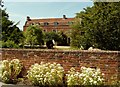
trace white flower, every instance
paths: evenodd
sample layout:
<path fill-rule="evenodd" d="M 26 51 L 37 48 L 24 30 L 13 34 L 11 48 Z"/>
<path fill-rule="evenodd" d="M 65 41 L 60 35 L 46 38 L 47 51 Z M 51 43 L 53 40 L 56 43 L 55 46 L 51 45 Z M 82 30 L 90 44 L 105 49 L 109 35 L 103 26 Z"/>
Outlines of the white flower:
<path fill-rule="evenodd" d="M 32 65 L 32 66 L 29 71 L 28 73 L 28 77 L 29 81 L 30 79 L 33 84 L 36 82 L 39 82 L 40 84 L 44 85 L 47 84 L 51 85 L 58 84 L 62 84 L 63 81 L 62 80 L 64 72 L 62 65 L 61 67 L 60 64 L 55 63 L 49 64 L 51 63 L 41 63 L 40 65 L 38 64 Z M 32 76 L 33 79 L 30 78 L 32 77 L 29 77 L 31 74 L 30 72 L 32 72 L 33 78 Z M 43 80 L 41 82 L 41 83 L 39 81 L 42 79 L 40 78 L 41 76 Z M 38 80 L 35 80 L 36 79 Z"/>
<path fill-rule="evenodd" d="M 98 85 L 102 84 L 104 80 L 102 76 L 102 72 L 101 74 L 100 69 L 94 69 L 83 67 L 81 67 L 81 71 L 83 72 L 79 73 L 81 72 L 75 72 L 75 69 L 73 68 L 69 70 L 71 71 L 68 71 L 67 78 L 67 84 L 70 85 L 77 85 L 75 84 L 84 85 Z"/>
<path fill-rule="evenodd" d="M 97 81 L 92 82 L 96 85 L 97 83 Z"/>

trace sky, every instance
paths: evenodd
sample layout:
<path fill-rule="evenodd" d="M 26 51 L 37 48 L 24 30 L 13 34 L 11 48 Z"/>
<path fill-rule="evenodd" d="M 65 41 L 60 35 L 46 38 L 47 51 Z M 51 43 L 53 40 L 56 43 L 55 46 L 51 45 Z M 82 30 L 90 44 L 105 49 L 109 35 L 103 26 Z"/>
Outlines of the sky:
<path fill-rule="evenodd" d="M 16 23 L 19 22 L 18 26 L 22 31 L 26 20 L 27 15 L 28 16 L 32 19 L 49 18 L 60 18 L 64 15 L 66 15 L 68 18 L 75 17 L 76 14 L 74 13 L 78 13 L 84 9 L 82 8 L 90 7 L 88 6 L 93 6 L 93 2 L 89 0 L 70 0 L 72 1 L 68 0 L 44 0 L 44 3 L 43 0 L 27 0 L 25 1 L 21 0 L 17 0 L 15 3 L 15 0 L 5 0 L 4 3 L 4 8 L 6 8 L 6 11 L 9 15 L 10 20 L 11 20 Z"/>

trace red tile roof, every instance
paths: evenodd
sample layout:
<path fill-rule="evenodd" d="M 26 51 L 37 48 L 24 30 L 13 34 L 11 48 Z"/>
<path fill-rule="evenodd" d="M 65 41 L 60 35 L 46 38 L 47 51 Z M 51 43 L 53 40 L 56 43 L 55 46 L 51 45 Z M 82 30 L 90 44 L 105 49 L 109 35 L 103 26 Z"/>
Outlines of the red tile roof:
<path fill-rule="evenodd" d="M 50 29 L 57 29 L 58 30 L 63 29 L 67 30 L 70 29 L 68 21 L 69 22 L 73 22 L 74 20 L 74 18 L 51 18 L 37 19 L 30 19 L 28 16 L 29 20 L 28 18 L 25 24 L 24 29 L 25 30 L 27 29 L 25 28 L 32 24 L 38 24 L 39 23 L 40 25 L 44 25 L 44 23 L 48 22 L 46 23 L 50 23 L 46 26 L 42 26 L 43 28 L 48 30 L 48 29 L 52 30 Z M 54 22 L 58 22 L 58 25 L 56 26 L 55 27 Z M 53 25 L 54 25 L 54 26 L 53 27 Z"/>

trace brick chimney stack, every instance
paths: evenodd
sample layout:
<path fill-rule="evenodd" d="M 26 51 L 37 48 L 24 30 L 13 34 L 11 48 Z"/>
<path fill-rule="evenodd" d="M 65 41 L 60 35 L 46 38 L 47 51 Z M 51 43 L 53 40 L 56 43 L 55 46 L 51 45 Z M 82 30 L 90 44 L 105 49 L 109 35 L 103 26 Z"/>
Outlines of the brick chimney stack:
<path fill-rule="evenodd" d="M 63 15 L 63 19 L 67 19 L 66 15 Z"/>
<path fill-rule="evenodd" d="M 27 16 L 27 21 L 31 21 L 31 20 L 29 16 Z"/>

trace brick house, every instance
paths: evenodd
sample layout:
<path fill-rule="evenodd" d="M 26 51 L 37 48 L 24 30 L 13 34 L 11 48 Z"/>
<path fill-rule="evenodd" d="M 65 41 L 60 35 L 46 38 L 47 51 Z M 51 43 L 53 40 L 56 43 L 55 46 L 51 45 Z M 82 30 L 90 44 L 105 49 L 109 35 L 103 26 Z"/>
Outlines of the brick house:
<path fill-rule="evenodd" d="M 70 25 L 74 23 L 74 18 L 67 18 L 66 15 L 63 15 L 63 18 L 51 18 L 37 19 L 31 19 L 31 18 L 27 16 L 27 20 L 24 26 L 23 27 L 24 32 L 26 30 L 28 26 L 33 25 L 40 25 L 40 26 L 43 30 L 44 32 L 55 31 L 53 32 L 64 31 L 62 32 L 67 31 L 69 31 L 71 29 L 70 26 Z"/>

